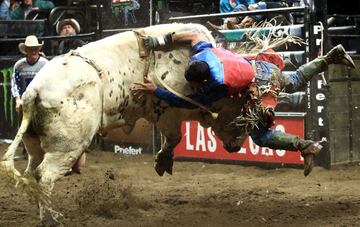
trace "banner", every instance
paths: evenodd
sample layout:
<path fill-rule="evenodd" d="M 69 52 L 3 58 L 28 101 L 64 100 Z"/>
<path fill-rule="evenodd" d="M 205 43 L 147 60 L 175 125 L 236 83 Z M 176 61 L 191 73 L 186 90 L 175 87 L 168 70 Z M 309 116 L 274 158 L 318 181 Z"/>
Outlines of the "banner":
<path fill-rule="evenodd" d="M 13 66 L 18 59 L 9 59 L 7 60 L 0 60 L 0 118 L 0 139 L 10 139 L 14 138 L 17 130 L 18 115 L 15 109 L 15 102 L 11 93 L 11 78 L 13 71 Z"/>
<path fill-rule="evenodd" d="M 234 153 L 229 153 L 223 148 L 222 143 L 215 135 L 211 128 L 204 128 L 196 121 L 187 121 L 182 123 L 182 139 L 174 150 L 174 154 L 175 158 L 178 157 L 199 158 L 204 159 L 230 160 L 262 162 L 296 164 L 303 164 L 303 159 L 298 151 L 275 150 L 267 148 L 260 147 L 254 143 L 250 137 L 248 137 L 239 151 Z M 304 138 L 304 119 L 300 117 L 295 118 L 291 117 L 278 117 L 276 120 L 276 125 L 272 128 L 274 129 L 289 133 Z"/>

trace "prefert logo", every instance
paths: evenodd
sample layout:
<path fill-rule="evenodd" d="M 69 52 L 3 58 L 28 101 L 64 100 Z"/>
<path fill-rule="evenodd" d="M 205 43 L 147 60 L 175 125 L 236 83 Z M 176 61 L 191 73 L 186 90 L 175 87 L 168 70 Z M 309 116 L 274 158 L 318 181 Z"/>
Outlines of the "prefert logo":
<path fill-rule="evenodd" d="M 121 147 L 118 145 L 114 145 L 114 152 L 116 153 L 120 153 L 128 155 L 140 155 L 142 153 L 142 149 L 141 147 L 139 148 L 133 148 L 132 146 L 126 147 L 125 148 Z"/>

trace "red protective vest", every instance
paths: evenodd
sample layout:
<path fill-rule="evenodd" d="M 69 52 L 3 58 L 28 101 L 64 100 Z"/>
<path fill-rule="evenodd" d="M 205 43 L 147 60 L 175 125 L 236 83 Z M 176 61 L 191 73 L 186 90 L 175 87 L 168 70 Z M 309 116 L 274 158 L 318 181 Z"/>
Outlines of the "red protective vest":
<path fill-rule="evenodd" d="M 281 70 L 285 67 L 285 63 L 281 56 L 280 55 L 275 53 L 272 49 L 267 49 L 269 50 L 263 51 L 271 54 L 261 53 L 260 53 L 256 55 L 248 55 L 242 56 L 245 58 L 249 60 L 259 60 L 271 63 L 275 65 Z"/>
<path fill-rule="evenodd" d="M 221 62 L 223 66 L 224 76 L 224 84 L 228 86 L 229 90 L 229 95 L 235 95 L 239 93 L 249 85 L 253 81 L 255 74 L 251 64 L 242 57 L 229 51 L 223 49 L 215 48 L 211 48 L 212 52 L 218 57 Z"/>

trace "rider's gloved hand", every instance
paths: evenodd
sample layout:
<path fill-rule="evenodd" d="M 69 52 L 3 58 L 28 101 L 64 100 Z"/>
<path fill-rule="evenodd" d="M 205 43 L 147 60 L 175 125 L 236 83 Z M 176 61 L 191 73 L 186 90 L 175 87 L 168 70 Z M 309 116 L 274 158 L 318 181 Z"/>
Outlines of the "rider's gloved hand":
<path fill-rule="evenodd" d="M 271 107 L 266 107 L 264 111 L 264 118 L 266 119 L 264 119 L 266 123 L 269 128 L 273 126 L 275 122 L 274 119 L 275 121 L 275 112 L 273 108 Z"/>
<path fill-rule="evenodd" d="M 144 43 L 145 47 L 149 50 L 156 50 L 163 46 L 165 46 L 172 43 L 172 33 L 169 33 L 163 36 L 158 37 L 154 37 L 148 36 L 144 38 Z"/>

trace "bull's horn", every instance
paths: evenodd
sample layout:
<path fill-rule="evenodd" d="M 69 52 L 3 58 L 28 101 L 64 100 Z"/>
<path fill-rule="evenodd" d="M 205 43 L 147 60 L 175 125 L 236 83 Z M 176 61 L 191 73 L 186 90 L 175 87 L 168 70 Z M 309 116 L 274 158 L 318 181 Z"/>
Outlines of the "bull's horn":
<path fill-rule="evenodd" d="M 213 119 L 217 119 L 219 114 L 214 112 L 210 112 L 211 115 Z"/>

